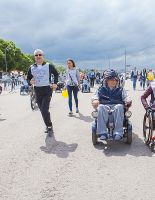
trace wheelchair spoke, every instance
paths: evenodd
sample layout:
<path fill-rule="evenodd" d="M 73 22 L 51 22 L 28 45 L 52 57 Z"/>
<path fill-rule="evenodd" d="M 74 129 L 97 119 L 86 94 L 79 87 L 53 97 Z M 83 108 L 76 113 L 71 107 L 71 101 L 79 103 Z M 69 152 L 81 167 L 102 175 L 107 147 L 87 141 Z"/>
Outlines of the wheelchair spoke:
<path fill-rule="evenodd" d="M 152 114 L 151 112 L 150 115 L 145 114 L 143 122 L 143 132 L 144 140 L 147 145 L 149 145 L 151 141 L 153 129 L 153 125 Z"/>

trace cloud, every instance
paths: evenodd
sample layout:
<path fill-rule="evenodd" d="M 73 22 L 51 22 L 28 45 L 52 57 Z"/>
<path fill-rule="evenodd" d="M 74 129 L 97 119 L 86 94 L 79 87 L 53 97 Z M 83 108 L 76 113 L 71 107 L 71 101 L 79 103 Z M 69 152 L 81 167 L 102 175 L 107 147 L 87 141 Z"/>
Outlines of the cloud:
<path fill-rule="evenodd" d="M 155 4 L 154 0 L 138 1 L 131 0 L 129 1 L 119 0 L 100 0 L 96 1 L 90 0 L 60 0 L 56 1 L 52 0 L 35 0 L 31 1 L 21 0 L 2 0 L 1 3 L 0 12 L 5 14 L 1 15 L 0 24 L 0 34 L 3 39 L 13 40 L 25 53 L 32 53 L 34 49 L 41 48 L 45 51 L 47 58 L 52 60 L 57 63 L 65 64 L 67 58 L 73 58 L 80 67 L 88 67 L 108 65 L 109 61 L 112 65 L 120 67 L 124 66 L 124 50 L 127 49 L 128 61 L 131 64 L 139 66 L 146 65 L 155 65 L 155 59 L 154 52 L 149 50 L 149 48 L 144 51 L 141 50 L 147 47 L 151 47 L 155 42 L 154 36 L 155 28 L 154 29 L 155 16 L 154 12 Z"/>

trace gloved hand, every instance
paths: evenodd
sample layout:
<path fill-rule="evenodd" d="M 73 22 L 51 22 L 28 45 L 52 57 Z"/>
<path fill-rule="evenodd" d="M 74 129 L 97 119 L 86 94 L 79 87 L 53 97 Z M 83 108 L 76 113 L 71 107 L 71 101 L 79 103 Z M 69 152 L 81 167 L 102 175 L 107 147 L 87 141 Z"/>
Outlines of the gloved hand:
<path fill-rule="evenodd" d="M 151 107 L 148 107 L 145 109 L 147 114 L 148 116 L 152 111 Z"/>
<path fill-rule="evenodd" d="M 131 101 L 125 102 L 125 106 L 128 108 L 131 107 L 132 103 L 132 99 Z"/>
<path fill-rule="evenodd" d="M 152 111 L 151 107 L 150 106 L 144 109 L 147 111 Z"/>

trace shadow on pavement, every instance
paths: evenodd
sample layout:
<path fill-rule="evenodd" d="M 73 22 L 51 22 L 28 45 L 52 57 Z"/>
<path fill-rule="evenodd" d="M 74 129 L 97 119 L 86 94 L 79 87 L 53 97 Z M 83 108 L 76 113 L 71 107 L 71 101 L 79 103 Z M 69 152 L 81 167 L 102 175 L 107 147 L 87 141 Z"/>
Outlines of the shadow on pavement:
<path fill-rule="evenodd" d="M 79 116 L 73 115 L 71 116 L 77 119 L 82 120 L 89 123 L 89 122 L 93 122 L 94 121 L 91 116 L 85 116 L 81 113 L 79 111 Z"/>
<path fill-rule="evenodd" d="M 133 134 L 133 140 L 131 145 L 127 144 L 123 142 L 108 141 L 107 144 L 102 143 L 104 142 L 100 142 L 94 147 L 99 150 L 103 150 L 103 152 L 107 157 L 114 156 L 122 156 L 131 155 L 137 157 L 143 156 L 152 157 L 153 154 L 148 147 L 147 147 L 142 139 L 137 136 L 139 135 Z"/>
<path fill-rule="evenodd" d="M 0 122 L 3 121 L 7 120 L 6 119 L 0 118 Z M 1 115 L 1 114 L 0 113 L 0 115 Z"/>
<path fill-rule="evenodd" d="M 69 153 L 74 152 L 77 148 L 78 144 L 77 143 L 69 144 L 63 143 L 65 142 L 57 141 L 55 138 L 55 136 L 51 137 L 49 137 L 47 136 L 45 140 L 45 146 L 41 146 L 40 148 L 42 152 L 43 151 L 48 154 L 54 154 L 58 157 L 63 158 L 67 158 L 69 155 Z"/>

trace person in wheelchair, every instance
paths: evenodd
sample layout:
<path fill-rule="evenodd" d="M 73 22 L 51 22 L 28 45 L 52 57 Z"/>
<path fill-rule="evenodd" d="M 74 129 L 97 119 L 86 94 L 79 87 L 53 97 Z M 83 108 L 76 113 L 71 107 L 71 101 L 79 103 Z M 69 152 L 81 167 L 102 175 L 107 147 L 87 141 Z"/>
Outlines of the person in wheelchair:
<path fill-rule="evenodd" d="M 126 90 L 119 85 L 119 78 L 117 72 L 113 70 L 109 70 L 111 71 L 108 71 L 104 74 L 105 84 L 100 87 L 95 94 L 92 99 L 92 104 L 93 108 L 98 110 L 97 125 L 97 133 L 102 141 L 108 139 L 108 130 L 107 125 L 109 118 L 109 110 L 112 110 L 113 122 L 114 120 L 113 139 L 116 140 L 121 140 L 123 137 L 124 131 L 123 127 L 124 117 L 124 107 L 130 107 L 132 102 L 129 96 L 127 95 Z"/>
<path fill-rule="evenodd" d="M 141 101 L 143 105 L 145 110 L 148 111 L 155 111 L 155 82 L 151 82 L 150 84 L 142 95 L 141 97 Z M 150 96 L 151 97 L 150 102 L 148 105 L 147 98 Z"/>
<path fill-rule="evenodd" d="M 57 88 L 56 88 L 55 92 L 62 92 L 62 91 L 65 86 L 65 76 L 64 78 L 63 74 L 60 74 L 58 78 Z"/>
<path fill-rule="evenodd" d="M 90 92 L 90 84 L 88 79 L 86 75 L 85 76 L 82 83 L 82 92 Z"/>
<path fill-rule="evenodd" d="M 65 87 L 65 83 L 63 82 L 58 81 L 56 90 L 54 91 L 58 92 L 58 91 L 62 92 L 63 88 Z"/>
<path fill-rule="evenodd" d="M 28 82 L 26 78 L 25 76 L 22 82 L 22 84 L 20 90 L 20 94 L 25 92 L 28 93 L 29 91 L 29 87 Z"/>
<path fill-rule="evenodd" d="M 146 145 L 150 145 L 152 151 L 155 152 L 155 135 L 154 137 L 153 132 L 155 129 L 155 82 L 153 81 L 154 82 L 150 82 L 150 84 L 142 95 L 141 97 L 141 101 L 143 105 L 146 112 L 144 116 L 143 123 L 143 132 L 144 140 Z M 147 98 L 149 97 L 150 101 L 148 104 Z"/>

